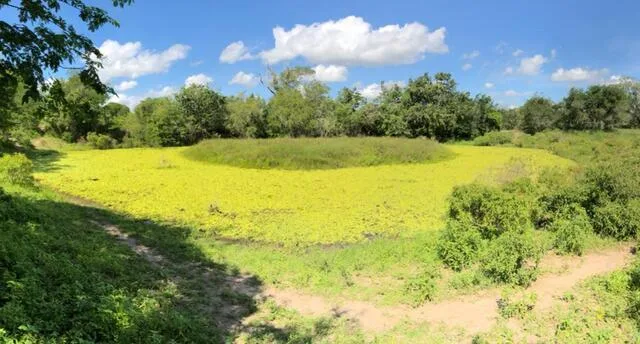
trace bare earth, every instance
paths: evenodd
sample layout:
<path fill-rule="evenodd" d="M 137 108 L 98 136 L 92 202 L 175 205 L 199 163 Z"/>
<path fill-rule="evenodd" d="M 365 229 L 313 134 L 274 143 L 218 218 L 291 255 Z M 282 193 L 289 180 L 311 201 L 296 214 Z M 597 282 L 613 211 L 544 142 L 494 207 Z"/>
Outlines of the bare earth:
<path fill-rule="evenodd" d="M 500 297 L 500 289 L 488 290 L 478 294 L 459 297 L 454 300 L 447 300 L 436 303 L 432 303 L 416 308 L 405 306 L 381 307 L 371 303 L 351 300 L 335 301 L 293 290 L 285 290 L 268 287 L 261 291 L 246 283 L 248 277 L 228 278 L 224 283 L 231 289 L 237 292 L 246 294 L 257 299 L 270 299 L 280 306 L 296 310 L 303 315 L 316 317 L 325 316 L 345 317 L 360 324 L 364 331 L 375 334 L 390 330 L 404 320 L 416 323 L 425 323 L 463 328 L 466 334 L 471 335 L 489 330 L 497 323 L 498 315 L 497 301 Z M 563 256 L 547 256 L 541 263 L 541 269 L 561 272 L 544 274 L 527 289 L 537 294 L 536 311 L 543 311 L 551 308 L 556 299 L 571 289 L 582 280 L 619 269 L 625 266 L 632 256 L 632 248 L 628 243 L 614 248 L 588 254 L 581 257 Z M 107 232 L 152 263 L 159 265 L 166 263 L 166 259 L 151 248 L 138 244 L 135 239 L 130 237 L 114 225 L 102 222 L 94 222 L 102 227 Z"/>
<path fill-rule="evenodd" d="M 366 332 L 380 333 L 392 328 L 403 320 L 408 320 L 419 323 L 424 322 L 462 328 L 470 334 L 488 331 L 495 325 L 498 315 L 497 301 L 500 297 L 500 290 L 489 290 L 480 294 L 464 296 L 451 300 L 427 304 L 418 308 L 412 308 L 407 306 L 379 307 L 369 303 L 357 301 L 332 302 L 321 297 L 305 294 L 291 290 L 281 290 L 270 288 L 263 292 L 265 296 L 273 300 L 281 306 L 294 309 L 304 315 L 317 316 L 339 315 L 357 321 Z M 543 311 L 551 308 L 556 298 L 561 296 L 582 280 L 622 268 L 631 258 L 631 246 L 622 245 L 613 249 L 591 253 L 582 257 L 566 257 L 548 256 L 541 264 L 542 269 L 556 269 L 560 267 L 566 272 L 557 274 L 551 273 L 542 276 L 527 289 L 537 294 L 536 310 Z"/>

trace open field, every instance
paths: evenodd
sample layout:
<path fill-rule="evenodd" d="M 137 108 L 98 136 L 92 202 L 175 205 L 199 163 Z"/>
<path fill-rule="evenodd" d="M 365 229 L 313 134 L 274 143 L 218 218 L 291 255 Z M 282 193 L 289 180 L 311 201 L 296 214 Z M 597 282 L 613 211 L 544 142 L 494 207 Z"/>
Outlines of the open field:
<path fill-rule="evenodd" d="M 537 168 L 552 166 L 561 168 L 571 166 L 571 162 L 539 150 L 502 148 L 447 146 L 457 156 L 449 160 L 426 164 L 408 164 L 328 170 L 298 171 L 246 169 L 198 162 L 184 157 L 185 148 L 144 149 L 66 152 L 48 172 L 35 175 L 43 184 L 73 195 L 90 199 L 118 211 L 149 219 L 174 222 L 194 227 L 212 237 L 232 239 L 245 239 L 289 245 L 329 244 L 359 241 L 376 236 L 409 236 L 422 232 L 439 229 L 447 206 L 446 200 L 454 186 L 471 182 L 479 177 L 495 171 L 517 159 Z"/>

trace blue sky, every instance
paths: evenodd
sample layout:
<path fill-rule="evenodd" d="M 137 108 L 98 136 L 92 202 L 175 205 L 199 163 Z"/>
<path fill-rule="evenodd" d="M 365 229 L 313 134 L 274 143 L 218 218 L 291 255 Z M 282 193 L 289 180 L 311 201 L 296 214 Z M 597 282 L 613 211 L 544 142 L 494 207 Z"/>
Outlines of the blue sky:
<path fill-rule="evenodd" d="M 96 44 L 105 48 L 111 61 L 104 74 L 115 85 L 120 86 L 120 101 L 131 105 L 148 95 L 169 94 L 184 85 L 186 80 L 209 83 L 224 94 L 243 92 L 267 95 L 263 87 L 255 84 L 255 76 L 265 73 L 267 62 L 276 70 L 292 65 L 325 66 L 318 77 L 328 83 L 334 93 L 342 87 L 356 86 L 373 95 L 380 89 L 374 85 L 380 81 L 402 82 L 425 73 L 451 72 L 459 83 L 459 88 L 473 93 L 487 93 L 504 106 L 521 104 L 529 95 L 539 93 L 557 100 L 563 97 L 569 87 L 606 81 L 618 75 L 640 77 L 640 1 L 622 0 L 607 2 L 590 0 L 576 1 L 377 1 L 227 1 L 199 0 L 190 1 L 138 0 L 131 7 L 110 11 L 121 23 L 120 28 L 108 27 L 90 35 Z M 277 47 L 273 29 L 280 26 L 282 35 Z M 240 84 L 229 83 L 241 71 L 244 77 L 235 78 Z M 224 59 L 220 54 L 235 41 Z"/>

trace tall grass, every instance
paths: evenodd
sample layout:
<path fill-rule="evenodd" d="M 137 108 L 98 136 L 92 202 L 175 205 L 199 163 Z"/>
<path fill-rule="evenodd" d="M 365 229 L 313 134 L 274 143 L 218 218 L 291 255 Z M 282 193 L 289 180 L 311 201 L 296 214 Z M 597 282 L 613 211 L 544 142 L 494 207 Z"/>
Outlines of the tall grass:
<path fill-rule="evenodd" d="M 432 162 L 441 160 L 454 156 L 447 148 L 431 140 L 394 138 L 370 138 L 288 138 L 266 139 L 217 139 L 205 141 L 186 150 L 185 156 L 194 160 L 246 168 L 297 170 L 328 169 L 351 167 Z"/>

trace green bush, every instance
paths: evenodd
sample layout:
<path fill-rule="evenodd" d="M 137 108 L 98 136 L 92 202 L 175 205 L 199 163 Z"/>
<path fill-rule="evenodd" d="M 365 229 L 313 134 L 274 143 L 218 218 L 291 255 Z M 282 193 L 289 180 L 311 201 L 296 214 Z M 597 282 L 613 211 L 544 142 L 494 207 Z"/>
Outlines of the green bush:
<path fill-rule="evenodd" d="M 114 148 L 116 144 L 116 140 L 107 135 L 99 134 L 93 133 L 95 132 L 91 132 L 87 134 L 87 142 L 94 148 L 103 150 L 104 149 L 109 149 Z"/>
<path fill-rule="evenodd" d="M 468 221 L 449 220 L 446 227 L 441 233 L 437 245 L 437 251 L 439 256 L 446 265 L 454 270 L 459 271 L 473 263 L 476 259 L 482 243 L 482 239 L 480 234 L 474 226 Z"/>
<path fill-rule="evenodd" d="M 495 146 L 508 144 L 512 143 L 512 141 L 514 134 L 512 131 L 500 131 L 498 132 L 489 132 L 481 136 L 476 138 L 472 141 L 473 145 L 480 146 Z"/>
<path fill-rule="evenodd" d="M 502 191 L 499 188 L 477 184 L 472 184 L 463 186 L 456 187 L 451 195 L 449 214 L 450 218 L 460 221 L 469 221 L 478 228 L 484 239 L 491 239 L 509 231 L 515 231 L 522 232 L 531 226 L 531 215 L 530 204 L 522 197 Z"/>
<path fill-rule="evenodd" d="M 537 299 L 537 295 L 533 292 L 523 292 L 518 295 L 517 296 L 515 290 L 507 289 L 502 291 L 501 298 L 497 301 L 499 314 L 505 319 L 514 318 L 523 319 L 528 313 L 534 309 Z"/>
<path fill-rule="evenodd" d="M 615 238 L 619 240 L 635 237 L 640 230 L 640 198 L 625 203 L 617 202 L 608 202 L 603 205 L 596 208 L 593 213 L 592 218 L 592 222 L 595 232 L 601 235 Z"/>
<path fill-rule="evenodd" d="M 536 243 L 531 229 L 523 233 L 513 232 L 507 232 L 496 239 L 490 242 L 482 254 L 480 263 L 482 271 L 490 278 L 496 282 L 512 283 L 519 285 L 526 286 L 536 279 L 538 270 L 537 267 L 542 254 L 542 249 L 540 245 Z"/>
<path fill-rule="evenodd" d="M 554 248 L 563 253 L 575 254 L 580 255 L 583 253 L 588 236 L 593 230 L 590 220 L 585 210 L 581 206 L 574 204 L 566 209 L 563 214 L 552 222 L 548 229 L 555 233 Z"/>
<path fill-rule="evenodd" d="M 586 188 L 587 196 L 587 203 L 585 204 L 588 210 L 592 210 L 610 201 L 623 203 L 635 198 L 640 198 L 640 165 L 637 161 L 633 161 L 629 159 L 621 159 L 616 161 L 596 164 L 587 169 L 583 182 Z"/>
<path fill-rule="evenodd" d="M 438 266 L 427 266 L 420 274 L 408 280 L 405 285 L 405 290 L 410 299 L 410 303 L 415 307 L 422 305 L 427 301 L 432 301 L 436 295 L 437 289 L 437 282 L 441 275 Z"/>
<path fill-rule="evenodd" d="M 10 183 L 24 186 L 33 184 L 33 164 L 31 160 L 27 158 L 24 154 L 19 153 L 10 155 L 6 154 L 0 157 L 0 180 L 4 180 Z"/>

